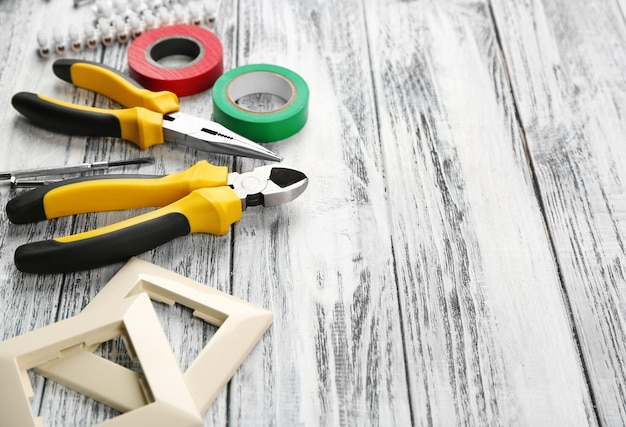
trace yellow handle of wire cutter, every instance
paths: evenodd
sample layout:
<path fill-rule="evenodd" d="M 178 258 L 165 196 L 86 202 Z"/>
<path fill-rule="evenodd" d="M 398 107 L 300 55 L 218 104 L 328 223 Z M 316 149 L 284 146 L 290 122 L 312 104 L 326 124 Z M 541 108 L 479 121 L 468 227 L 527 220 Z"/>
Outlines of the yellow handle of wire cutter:
<path fill-rule="evenodd" d="M 181 236 L 197 232 L 202 232 L 221 235 L 227 233 L 231 224 L 242 218 L 242 203 L 235 192 L 227 186 L 195 190 L 181 200 L 152 212 L 95 230 L 57 239 L 30 243 L 18 247 L 15 253 L 15 264 L 20 271 L 32 273 L 50 273 L 76 271 L 94 268 L 124 260 L 147 251 Z"/>
<path fill-rule="evenodd" d="M 183 198 L 171 204 L 152 212 L 94 230 L 60 238 L 53 239 L 61 243 L 77 242 L 118 231 L 126 229 L 131 231 L 133 227 L 158 219 L 166 219 L 172 215 L 183 215 L 186 219 L 186 227 L 175 227 L 183 235 L 199 232 L 221 235 L 226 234 L 231 224 L 242 218 L 242 206 L 241 201 L 235 192 L 229 187 L 216 187 L 195 190 Z M 144 239 L 148 236 L 138 234 L 133 238 Z M 158 230 L 153 230 L 151 234 L 156 234 Z"/>
<path fill-rule="evenodd" d="M 113 174 L 75 178 L 43 186 L 19 195 L 8 202 L 6 209 L 7 215 L 10 221 L 17 224 L 23 224 L 75 214 L 137 208 L 166 206 L 186 196 L 196 189 L 225 186 L 228 181 L 228 168 L 223 166 L 215 166 L 204 160 L 181 172 L 164 176 L 132 175 L 117 175 Z"/>
<path fill-rule="evenodd" d="M 102 64 L 90 61 L 63 58 L 53 62 L 53 72 L 60 78 L 79 87 L 93 91 L 109 97 L 125 107 L 142 107 L 163 115 L 169 113 L 179 111 L 179 104 L 177 95 L 172 92 L 166 91 L 154 92 L 142 87 L 134 80 L 115 69 Z"/>

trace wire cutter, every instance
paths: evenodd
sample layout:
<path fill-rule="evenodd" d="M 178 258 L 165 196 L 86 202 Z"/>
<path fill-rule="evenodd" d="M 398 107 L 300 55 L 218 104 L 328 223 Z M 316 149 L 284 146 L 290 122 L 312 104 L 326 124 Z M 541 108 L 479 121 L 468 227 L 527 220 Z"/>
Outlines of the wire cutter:
<path fill-rule="evenodd" d="M 156 210 L 97 229 L 60 238 L 28 243 L 17 248 L 14 259 L 18 270 L 29 273 L 59 273 L 91 269 L 127 259 L 179 237 L 198 232 L 220 235 L 227 233 L 231 224 L 241 219 L 243 210 L 251 206 L 276 206 L 295 199 L 307 188 L 308 178 L 298 170 L 270 165 L 259 167 L 248 173 L 228 172 L 228 167 L 212 165 L 206 161 L 201 161 L 183 172 L 164 176 L 138 175 L 114 175 L 79 177 L 43 186 L 19 195 L 8 202 L 6 212 L 10 221 L 17 225 L 82 213 L 164 206 Z"/>
<path fill-rule="evenodd" d="M 166 91 L 153 92 L 142 87 L 129 77 L 110 67 L 95 62 L 70 59 L 59 59 L 53 63 L 53 72 L 60 78 L 79 87 L 107 96 L 127 108 L 115 110 L 76 105 L 29 92 L 19 92 L 12 97 L 12 104 L 15 109 L 41 127 L 57 132 L 73 135 L 117 137 L 131 141 L 143 149 L 168 141 L 204 151 L 248 157 L 274 161 L 280 161 L 282 157 L 213 121 L 180 112 L 178 98 L 174 93 Z"/>

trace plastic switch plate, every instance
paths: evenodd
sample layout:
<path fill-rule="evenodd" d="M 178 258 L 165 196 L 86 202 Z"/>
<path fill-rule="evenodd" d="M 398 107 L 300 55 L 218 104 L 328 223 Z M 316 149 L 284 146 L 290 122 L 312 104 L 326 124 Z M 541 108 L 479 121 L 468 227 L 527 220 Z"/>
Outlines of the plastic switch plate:
<path fill-rule="evenodd" d="M 106 306 L 116 305 L 127 298 L 146 292 L 152 299 L 172 305 L 177 303 L 194 310 L 194 315 L 219 328 L 184 374 L 184 380 L 197 410 L 204 413 L 269 327 L 273 319 L 272 313 L 252 304 L 137 258 L 132 258 L 108 283 L 84 309 L 85 314 L 97 311 Z M 91 345 L 64 356 L 62 361 L 58 360 L 39 366 L 37 372 L 58 382 L 121 411 L 130 411 L 146 404 L 136 372 L 91 353 L 99 343 L 93 341 Z M 99 372 L 107 372 L 107 376 L 128 385 L 123 393 L 104 384 L 99 378 Z"/>
<path fill-rule="evenodd" d="M 73 361 L 77 355 L 96 344 L 121 336 L 125 339 L 129 352 L 137 358 L 141 364 L 147 386 L 134 388 L 139 393 L 148 393 L 149 397 L 141 399 L 150 402 L 98 425 L 104 427 L 125 427 L 145 425 L 168 427 L 193 427 L 202 425 L 202 417 L 193 401 L 182 373 L 175 359 L 148 295 L 141 294 L 136 296 L 85 311 L 76 316 L 0 343 L 0 426 L 44 427 L 43 420 L 33 415 L 30 403 L 33 393 L 27 370 L 55 360 Z M 116 394 L 122 390 L 112 377 L 105 381 L 99 380 L 98 385 L 104 395 Z M 77 358 L 77 365 L 85 365 L 84 361 Z"/>

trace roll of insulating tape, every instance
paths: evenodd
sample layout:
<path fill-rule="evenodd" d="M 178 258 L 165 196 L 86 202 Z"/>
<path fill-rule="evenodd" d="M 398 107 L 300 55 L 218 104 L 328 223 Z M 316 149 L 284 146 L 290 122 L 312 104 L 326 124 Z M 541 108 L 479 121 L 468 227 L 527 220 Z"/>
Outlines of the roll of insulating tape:
<path fill-rule="evenodd" d="M 176 25 L 163 27 L 146 32 L 132 42 L 127 52 L 130 76 L 145 88 L 155 91 L 168 90 L 179 96 L 185 96 L 195 94 L 209 89 L 223 72 L 223 51 L 221 42 L 212 32 L 201 27 L 189 25 Z M 169 57 L 185 57 L 192 60 L 179 66 L 171 66 L 163 65 L 163 59 Z"/>
<path fill-rule="evenodd" d="M 306 124 L 308 111 L 309 91 L 306 82 L 296 73 L 280 66 L 265 64 L 252 64 L 235 68 L 222 75 L 215 83 L 213 90 L 213 100 L 214 104 L 213 119 L 228 128 L 256 142 L 269 142 L 284 139 L 297 133 Z M 279 108 L 268 112 L 256 112 L 240 106 L 237 101 L 246 96 L 260 93 L 271 94 L 282 98 L 286 103 Z"/>

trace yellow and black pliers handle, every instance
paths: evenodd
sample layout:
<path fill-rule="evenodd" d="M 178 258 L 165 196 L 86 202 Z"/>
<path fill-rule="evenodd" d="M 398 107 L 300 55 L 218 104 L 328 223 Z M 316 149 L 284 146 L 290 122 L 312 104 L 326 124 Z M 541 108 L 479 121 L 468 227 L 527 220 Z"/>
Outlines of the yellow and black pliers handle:
<path fill-rule="evenodd" d="M 81 177 L 41 187 L 20 195 L 9 201 L 5 210 L 10 221 L 20 224 L 81 213 L 155 206 L 165 206 L 155 211 L 95 230 L 57 239 L 28 243 L 19 247 L 15 253 L 15 264 L 20 271 L 31 273 L 68 272 L 89 269 L 124 260 L 147 251 L 178 237 L 197 232 L 225 235 L 230 225 L 241 218 L 243 210 L 250 206 L 275 206 L 292 200 L 300 195 L 307 186 L 308 179 L 302 172 L 284 167 L 264 166 L 247 173 L 228 173 L 226 167 L 213 166 L 204 160 L 181 173 L 161 177 L 129 175 L 109 175 L 102 177 Z"/>
<path fill-rule="evenodd" d="M 281 157 L 275 153 L 213 121 L 185 113 L 179 111 L 178 97 L 174 93 L 166 91 L 154 92 L 143 88 L 135 81 L 112 68 L 95 62 L 67 59 L 59 59 L 53 65 L 53 71 L 58 77 L 79 87 L 91 90 L 109 97 L 127 108 L 114 110 L 81 106 L 26 92 L 17 93 L 11 100 L 14 108 L 40 126 L 53 131 L 75 135 L 110 137 L 117 137 L 131 141 L 143 149 L 165 142 L 173 143 L 203 151 L 256 158 L 273 161 L 282 161 Z"/>
<path fill-rule="evenodd" d="M 60 273 L 90 269 L 121 261 L 155 248 L 176 238 L 197 232 L 209 233 L 219 235 L 227 233 L 231 224 L 242 218 L 242 203 L 235 192 L 228 186 L 218 187 L 195 190 L 180 200 L 154 211 L 94 230 L 60 238 L 28 243 L 17 248 L 14 259 L 17 268 L 21 271 L 29 273 Z"/>
<path fill-rule="evenodd" d="M 216 234 L 225 234 L 231 224 L 241 218 L 243 207 L 239 196 L 228 184 L 228 171 L 226 167 L 214 166 L 204 160 L 182 172 L 165 176 L 129 175 L 109 175 L 98 177 L 81 177 L 43 186 L 20 195 L 9 201 L 6 208 L 8 218 L 14 223 L 20 224 L 82 213 L 159 206 L 163 208 L 120 222 L 91 231 L 55 239 L 28 243 L 16 249 L 14 260 L 18 269 L 28 273 L 65 272 L 83 270 L 113 263 L 147 251 L 178 237 L 197 232 Z"/>
<path fill-rule="evenodd" d="M 154 92 L 141 87 L 138 83 L 113 68 L 94 62 L 70 59 L 58 59 L 53 65 L 53 71 L 60 78 L 79 87 L 93 91 L 108 97 L 127 108 L 121 109 L 104 109 L 77 105 L 29 92 L 21 92 L 14 95 L 11 102 L 14 108 L 40 126 L 53 131 L 73 135 L 117 137 L 131 141 L 143 149 L 164 142 L 163 115 L 179 111 L 178 97 L 174 93 L 166 91 Z"/>
<path fill-rule="evenodd" d="M 6 208 L 7 217 L 13 224 L 24 224 L 83 213 L 165 206 L 185 197 L 193 191 L 198 189 L 224 186 L 228 185 L 228 167 L 216 166 L 202 160 L 191 167 L 181 172 L 164 176 L 142 175 L 128 175 L 114 174 L 94 176 L 85 176 L 60 181 L 39 187 L 19 195 L 8 202 Z"/>

